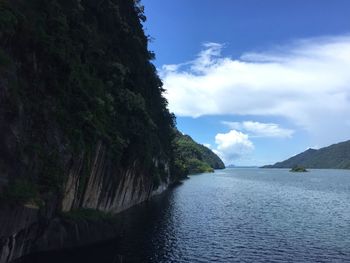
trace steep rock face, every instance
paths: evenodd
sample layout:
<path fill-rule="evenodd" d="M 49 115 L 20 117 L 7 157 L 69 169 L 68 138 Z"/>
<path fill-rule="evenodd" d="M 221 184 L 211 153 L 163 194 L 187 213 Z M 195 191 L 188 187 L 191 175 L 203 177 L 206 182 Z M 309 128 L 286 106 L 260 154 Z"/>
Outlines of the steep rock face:
<path fill-rule="evenodd" d="M 2 215 L 0 217 L 1 230 L 0 235 L 0 263 L 8 262 L 27 253 L 26 248 L 32 241 L 35 237 L 37 232 L 37 228 L 39 217 L 38 213 L 38 209 L 28 207 L 24 206 L 12 206 L 5 204 L 0 204 L 1 211 Z"/>
<path fill-rule="evenodd" d="M 149 175 L 142 173 L 136 162 L 130 168 L 123 170 L 113 170 L 110 159 L 106 156 L 106 148 L 102 143 L 98 143 L 96 150 L 91 159 L 90 169 L 84 183 L 82 173 L 87 158 L 83 154 L 72 161 L 68 173 L 62 198 L 51 198 L 51 204 L 40 209 L 32 204 L 19 205 L 4 203 L 0 203 L 0 263 L 5 263 L 33 252 L 80 246 L 114 237 L 120 232 L 118 225 L 112 222 L 83 220 L 83 221 L 68 220 L 57 216 L 57 210 L 48 211 L 47 208 L 60 207 L 61 212 L 67 212 L 78 209 L 94 209 L 115 214 L 166 190 L 170 182 L 170 172 L 167 165 L 163 165 L 167 174 L 166 180 L 156 186 Z M 160 160 L 153 160 L 158 166 Z"/>
<path fill-rule="evenodd" d="M 165 169 L 164 171 L 167 175 L 166 180 L 156 187 L 151 179 L 150 175 L 144 173 L 138 167 L 137 162 L 127 169 L 116 171 L 113 170 L 109 159 L 106 158 L 106 149 L 100 142 L 96 148 L 96 152 L 92 160 L 90 172 L 86 178 L 85 187 L 82 181 L 83 176 L 81 175 L 83 164 L 83 160 L 79 157 L 70 170 L 64 190 L 64 196 L 62 202 L 62 211 L 64 212 L 79 208 L 97 209 L 101 211 L 117 213 L 143 201 L 144 201 L 154 194 L 162 192 L 169 185 L 170 179 L 170 172 L 167 165 L 164 165 Z M 159 161 L 159 159 L 155 163 L 156 167 Z"/>
<path fill-rule="evenodd" d="M 40 219 L 39 212 L 36 208 L 16 207 L 11 207 L 12 212 L 7 214 L 6 221 L 2 218 L 2 223 L 7 223 L 12 226 L 14 225 L 12 220 L 27 219 L 27 221 L 22 221 L 21 228 L 19 227 L 14 232 L 7 236 L 0 239 L 0 262 L 10 262 L 22 256 L 35 252 L 68 248 L 89 244 L 95 242 L 101 241 L 116 237 L 120 232 L 119 225 L 113 222 L 103 221 L 81 220 L 81 221 L 62 219 L 64 218 L 53 218 L 49 220 Z M 14 215 L 13 212 L 17 213 L 21 213 L 19 218 L 19 214 Z"/>
<path fill-rule="evenodd" d="M 164 191 L 169 184 L 174 181 L 171 144 L 174 121 L 166 106 L 168 101 L 162 96 L 163 88 L 155 68 L 150 61 L 155 55 L 148 50 L 148 37 L 144 34 L 141 21 L 145 19 L 139 1 L 127 0 L 5 0 L 0 2 L 0 226 L 0 262 L 7 262 L 32 252 L 80 245 L 108 238 L 117 233 L 116 226 L 101 221 L 93 222 L 87 219 L 78 222 L 65 219 L 61 215 L 75 210 L 90 209 L 115 214 Z"/>

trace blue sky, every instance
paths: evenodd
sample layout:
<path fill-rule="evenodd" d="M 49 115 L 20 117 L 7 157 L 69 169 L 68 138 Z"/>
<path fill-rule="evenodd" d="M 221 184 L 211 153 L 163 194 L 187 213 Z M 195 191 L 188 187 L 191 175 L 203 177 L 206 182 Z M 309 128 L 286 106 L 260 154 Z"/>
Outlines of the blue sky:
<path fill-rule="evenodd" d="M 149 48 L 156 53 L 155 64 L 167 90 L 166 96 L 169 102 L 169 107 L 176 115 L 179 130 L 191 136 L 200 143 L 208 145 L 223 158 L 226 164 L 247 165 L 259 165 L 273 163 L 305 150 L 310 147 L 321 147 L 350 138 L 350 122 L 348 117 L 350 113 L 350 1 L 346 0 L 217 0 L 143 0 L 146 15 L 148 19 L 145 24 L 146 31 L 153 39 Z"/>

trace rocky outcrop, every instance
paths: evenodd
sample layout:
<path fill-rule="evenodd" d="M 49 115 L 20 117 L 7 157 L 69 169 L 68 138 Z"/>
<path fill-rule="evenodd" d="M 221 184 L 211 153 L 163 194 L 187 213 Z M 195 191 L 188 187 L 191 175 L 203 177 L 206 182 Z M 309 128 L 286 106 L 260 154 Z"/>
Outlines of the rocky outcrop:
<path fill-rule="evenodd" d="M 79 246 L 111 238 L 119 233 L 118 225 L 110 221 L 100 220 L 70 220 L 57 216 L 61 212 L 67 212 L 80 209 L 92 209 L 115 214 L 141 202 L 145 201 L 154 195 L 159 194 L 167 188 L 170 182 L 170 172 L 165 162 L 163 166 L 168 177 L 157 186 L 153 182 L 152 175 L 144 173 L 138 166 L 137 162 L 127 169 L 117 169 L 111 164 L 112 160 L 107 157 L 106 148 L 102 143 L 98 143 L 92 157 L 83 154 L 70 162 L 71 166 L 67 170 L 67 175 L 62 198 L 51 198 L 50 203 L 41 208 L 31 204 L 21 205 L 4 203 L 0 204 L 0 262 L 4 263 L 34 252 Z M 84 176 L 83 166 L 91 167 Z M 160 160 L 154 160 L 155 165 L 159 166 Z M 58 211 L 47 209 L 58 206 Z M 87 163 L 89 159 L 91 163 Z"/>
<path fill-rule="evenodd" d="M 27 248 L 36 237 L 38 231 L 39 213 L 39 209 L 23 206 L 17 206 L 5 204 L 1 204 L 1 210 L 0 223 L 1 227 L 0 232 L 0 263 L 8 262 L 25 254 L 29 252 Z"/>
<path fill-rule="evenodd" d="M 116 236 L 120 233 L 119 225 L 111 221 L 85 220 L 72 220 L 56 217 L 49 220 L 39 220 L 38 211 L 32 208 L 18 207 L 12 207 L 11 210 L 21 214 L 7 214 L 6 220 L 9 226 L 17 225 L 10 221 L 26 218 L 28 219 L 22 222 L 12 233 L 8 232 L 9 235 L 0 239 L 0 262 L 9 262 L 22 256 L 35 252 L 50 250 L 54 250 L 86 245 L 91 243 L 110 239 Z M 2 221 L 5 221 L 3 216 Z"/>
<path fill-rule="evenodd" d="M 143 201 L 147 200 L 149 197 L 166 189 L 167 185 L 169 184 L 170 172 L 167 165 L 163 166 L 168 177 L 157 187 L 153 186 L 152 175 L 146 174 L 139 168 L 136 160 L 132 166 L 124 170 L 122 168 L 115 172 L 112 165 L 106 156 L 106 149 L 100 142 L 96 148 L 96 152 L 90 164 L 88 164 L 91 168 L 85 183 L 82 181 L 83 176 L 82 169 L 84 162 L 82 158 L 78 158 L 68 173 L 68 177 L 64 192 L 64 197 L 62 203 L 62 210 L 64 212 L 79 208 L 85 208 L 96 209 L 107 212 L 117 213 Z M 159 160 L 154 160 L 155 165 L 158 165 Z"/>

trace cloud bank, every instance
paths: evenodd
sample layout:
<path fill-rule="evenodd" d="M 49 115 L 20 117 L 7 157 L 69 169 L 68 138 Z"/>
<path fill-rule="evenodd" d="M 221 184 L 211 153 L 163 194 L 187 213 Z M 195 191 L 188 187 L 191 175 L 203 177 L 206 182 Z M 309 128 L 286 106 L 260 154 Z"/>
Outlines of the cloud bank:
<path fill-rule="evenodd" d="M 276 47 L 268 51 L 244 53 L 239 59 L 221 56 L 223 45 L 216 43 L 206 43 L 195 60 L 176 65 L 166 65 L 159 71 L 167 91 L 165 95 L 169 102 L 169 107 L 176 115 L 198 117 L 204 115 L 246 115 L 273 116 L 284 117 L 300 128 L 304 129 L 311 134 L 317 144 L 324 145 L 349 138 L 350 130 L 350 122 L 348 118 L 350 111 L 350 36 L 340 36 L 303 40 L 297 41 L 289 45 Z M 238 124 L 246 130 L 258 136 L 291 136 L 292 132 L 270 124 L 264 127 L 255 122 Z M 263 129 L 267 130 L 264 134 Z"/>
<path fill-rule="evenodd" d="M 291 138 L 294 132 L 294 130 L 283 128 L 278 124 L 272 123 L 264 123 L 251 121 L 237 122 L 231 122 L 223 121 L 222 123 L 233 129 L 240 130 L 247 132 L 251 136 L 249 137 L 262 138 L 268 137 L 275 138 Z"/>

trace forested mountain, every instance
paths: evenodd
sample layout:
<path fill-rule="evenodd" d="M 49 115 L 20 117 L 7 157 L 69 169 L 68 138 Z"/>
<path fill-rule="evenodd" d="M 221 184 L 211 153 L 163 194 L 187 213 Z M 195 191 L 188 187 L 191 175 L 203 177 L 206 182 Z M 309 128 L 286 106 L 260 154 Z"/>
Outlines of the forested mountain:
<path fill-rule="evenodd" d="M 50 243 L 51 249 L 96 240 L 96 236 L 79 230 L 79 226 L 71 222 L 62 223 L 61 215 L 86 209 L 107 213 L 116 213 L 145 200 L 162 191 L 175 180 L 172 142 L 174 135 L 174 116 L 168 112 L 166 99 L 162 96 L 163 88 L 152 61 L 154 54 L 148 50 L 148 37 L 144 33 L 142 23 L 145 19 L 143 9 L 138 0 L 0 0 L 0 226 L 0 262 L 7 261 L 36 250 L 45 250 Z M 50 233 L 50 222 L 56 223 L 55 240 Z M 106 232 L 95 230 L 102 240 Z M 66 227 L 78 230 L 69 232 Z"/>
<path fill-rule="evenodd" d="M 313 149 L 309 149 L 305 151 L 282 162 L 278 162 L 273 165 L 267 165 L 263 168 L 291 168 L 295 166 L 300 166 L 308 168 L 323 168 L 346 169 L 350 169 L 350 141 L 346 141 L 340 143 L 331 145 L 327 147 L 322 148 L 318 150 Z"/>
<path fill-rule="evenodd" d="M 216 169 L 222 169 L 226 167 L 220 158 L 208 148 L 203 145 L 196 143 L 190 136 L 181 134 L 180 132 L 177 132 L 174 142 L 175 156 L 175 163 L 176 171 L 181 174 L 178 176 L 197 173 L 208 172 L 212 172 Z"/>

